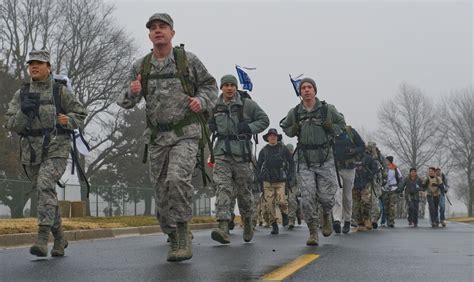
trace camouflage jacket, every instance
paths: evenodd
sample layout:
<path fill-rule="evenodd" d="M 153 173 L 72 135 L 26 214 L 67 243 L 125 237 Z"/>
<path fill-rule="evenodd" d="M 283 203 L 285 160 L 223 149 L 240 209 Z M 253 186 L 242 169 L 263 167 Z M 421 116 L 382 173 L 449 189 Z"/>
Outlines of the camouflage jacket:
<path fill-rule="evenodd" d="M 340 134 L 346 125 L 344 118 L 333 105 L 327 103 L 327 121 L 332 122 L 333 128 L 330 133 L 325 130 L 322 125 L 323 121 L 323 106 L 320 100 L 316 98 L 316 103 L 312 110 L 305 110 L 302 101 L 296 108 L 298 119 L 296 122 L 294 108 L 292 108 L 280 124 L 285 134 L 289 137 L 298 136 L 297 155 L 298 162 L 313 163 L 320 163 L 333 159 L 331 144 L 336 136 Z M 319 147 L 316 149 L 307 149 L 302 147 L 304 146 L 310 146 Z"/>
<path fill-rule="evenodd" d="M 87 111 L 76 98 L 75 95 L 68 90 L 66 86 L 61 86 L 60 96 L 61 98 L 61 106 L 68 118 L 68 123 L 64 128 L 57 123 L 56 109 L 53 100 L 53 87 L 54 81 L 51 75 L 46 81 L 31 81 L 29 92 L 40 96 L 39 117 L 35 116 L 32 120 L 21 111 L 21 100 L 20 89 L 15 93 L 13 98 L 10 103 L 6 116 L 7 120 L 6 124 L 6 128 L 21 135 L 26 133 L 27 127 L 32 130 L 51 129 L 58 127 L 69 130 L 73 130 L 81 126 L 87 115 Z M 41 163 L 43 136 L 29 136 L 21 139 L 21 162 L 26 165 Z M 47 159 L 52 158 L 68 158 L 71 147 L 71 139 L 69 134 L 57 134 L 56 129 L 51 132 L 51 138 L 47 155 Z M 35 162 L 31 162 L 31 148 L 37 156 Z"/>
<path fill-rule="evenodd" d="M 222 93 L 218 98 L 215 108 L 213 111 L 213 117 L 215 121 L 217 129 L 217 134 L 221 136 L 238 136 L 237 126 L 239 122 L 238 113 L 238 107 L 243 107 L 243 122 L 247 122 L 251 130 L 252 134 L 257 134 L 265 130 L 269 125 L 269 119 L 267 115 L 253 99 L 246 98 L 244 103 L 239 93 L 236 93 L 229 104 L 225 104 Z M 241 160 L 244 153 L 248 153 L 247 148 L 247 142 L 252 142 L 246 139 L 237 140 L 229 138 L 230 148 L 230 152 L 227 153 L 225 137 L 222 138 L 218 137 L 214 147 L 214 154 L 216 157 L 223 156 L 228 153 L 234 156 L 237 160 Z"/>
<path fill-rule="evenodd" d="M 186 118 L 191 112 L 188 106 L 188 101 L 189 97 L 185 92 L 178 77 L 162 79 L 150 79 L 148 82 L 148 94 L 146 98 L 146 115 L 149 122 L 154 126 L 161 124 L 176 123 Z M 214 106 L 218 91 L 216 81 L 209 73 L 197 56 L 190 52 L 186 52 L 186 56 L 191 80 L 195 88 L 195 96 L 199 98 L 201 103 L 202 111 L 211 111 Z M 200 123 L 191 123 L 183 127 L 183 135 L 177 136 L 174 131 L 159 132 L 156 136 L 155 140 L 151 140 L 151 144 L 155 144 L 164 146 L 176 144 L 178 140 L 190 138 L 200 139 L 202 134 Z M 135 80 L 140 71 L 144 57 L 134 63 L 130 72 L 129 80 L 125 84 L 125 92 L 118 102 L 118 105 L 126 109 L 131 109 L 140 102 L 143 97 L 143 92 L 135 96 L 130 91 L 130 82 Z M 153 55 L 151 59 L 151 66 L 150 75 L 160 75 L 175 74 L 177 70 L 173 51 L 160 63 Z M 146 142 L 150 142 L 151 128 L 146 128 L 145 135 Z"/>

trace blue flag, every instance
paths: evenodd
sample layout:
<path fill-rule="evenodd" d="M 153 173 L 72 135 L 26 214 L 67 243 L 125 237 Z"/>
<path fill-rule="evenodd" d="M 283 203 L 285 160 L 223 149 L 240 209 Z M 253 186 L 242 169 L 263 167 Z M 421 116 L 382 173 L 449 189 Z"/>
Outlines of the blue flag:
<path fill-rule="evenodd" d="M 300 96 L 299 88 L 300 82 L 301 84 L 301 79 L 299 79 L 303 74 L 300 75 L 294 79 L 290 76 L 292 75 L 290 73 L 289 77 L 295 92 L 298 97 Z"/>
<path fill-rule="evenodd" d="M 247 73 L 243 70 L 244 68 L 247 70 L 255 70 L 255 68 L 251 68 L 241 67 L 237 65 L 236 64 L 236 69 L 240 83 L 241 84 L 243 89 L 250 91 L 252 91 L 253 88 L 253 84 L 250 78 Z"/>

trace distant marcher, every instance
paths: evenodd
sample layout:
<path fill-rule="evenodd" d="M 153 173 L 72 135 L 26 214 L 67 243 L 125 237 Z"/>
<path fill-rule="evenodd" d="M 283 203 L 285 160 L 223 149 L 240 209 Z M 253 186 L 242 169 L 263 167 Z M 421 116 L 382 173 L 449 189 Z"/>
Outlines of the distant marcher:
<path fill-rule="evenodd" d="M 424 189 L 426 190 L 430 216 L 431 224 L 433 228 L 439 227 L 439 220 L 438 213 L 441 190 L 444 189 L 442 178 L 436 175 L 436 169 L 430 166 L 428 175 L 424 181 Z"/>
<path fill-rule="evenodd" d="M 446 227 L 445 213 L 447 193 L 449 187 L 448 185 L 448 181 L 446 175 L 442 172 L 440 168 L 436 168 L 436 175 L 442 179 L 443 185 L 443 189 L 440 190 L 439 212 L 439 217 L 442 227 Z"/>
<path fill-rule="evenodd" d="M 338 165 L 339 173 L 342 183 L 342 189 L 337 189 L 335 196 L 335 204 L 333 210 L 333 218 L 334 222 L 333 227 L 335 233 L 341 233 L 341 225 L 343 222 L 342 233 L 347 234 L 350 230 L 350 225 L 352 217 L 352 211 L 353 199 L 352 194 L 355 175 L 356 160 L 360 159 L 365 150 L 365 144 L 364 142 L 356 130 L 350 126 L 346 126 L 343 132 L 336 137 L 335 142 L 335 157 Z M 370 189 L 368 193 L 372 193 Z"/>
<path fill-rule="evenodd" d="M 408 203 L 408 220 L 412 223 L 415 228 L 418 226 L 418 217 L 419 197 L 419 193 L 423 188 L 423 183 L 422 179 L 417 176 L 417 172 L 416 168 L 411 168 L 410 171 L 409 176 L 405 178 L 400 186 L 400 190 L 404 193 L 405 198 Z"/>
<path fill-rule="evenodd" d="M 292 182 L 294 177 L 294 162 L 291 154 L 287 147 L 281 143 L 282 137 L 276 129 L 272 128 L 263 136 L 264 141 L 269 142 L 260 151 L 257 163 L 257 169 L 260 181 L 263 181 L 264 195 L 266 209 L 270 217 L 270 221 L 272 228 L 271 234 L 279 234 L 279 230 L 278 225 L 275 208 L 275 204 L 277 204 L 282 214 L 282 226 L 288 226 L 288 204 L 285 193 L 285 188 L 288 182 Z"/>
<path fill-rule="evenodd" d="M 382 197 L 384 210 L 387 223 L 388 227 L 394 228 L 395 224 L 395 218 L 396 206 L 399 195 L 398 192 L 398 186 L 402 180 L 402 175 L 400 171 L 393 161 L 393 156 L 387 156 L 385 159 L 387 170 L 387 182 L 383 188 Z"/>

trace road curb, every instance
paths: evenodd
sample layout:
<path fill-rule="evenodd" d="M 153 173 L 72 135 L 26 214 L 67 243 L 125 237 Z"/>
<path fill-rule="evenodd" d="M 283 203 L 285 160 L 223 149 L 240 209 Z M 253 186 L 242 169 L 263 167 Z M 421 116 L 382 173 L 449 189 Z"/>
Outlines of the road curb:
<path fill-rule="evenodd" d="M 64 231 L 65 238 L 69 241 L 87 240 L 107 238 L 118 238 L 128 236 L 136 236 L 159 233 L 162 232 L 160 226 L 156 225 L 152 226 L 129 227 L 121 228 L 99 229 Z M 8 234 L 0 235 L 0 248 L 8 248 L 34 244 L 38 233 L 22 233 L 20 234 Z M 215 228 L 219 225 L 215 222 L 211 223 L 205 223 L 189 224 L 190 230 L 198 230 Z M 54 241 L 52 235 L 50 235 L 50 242 Z"/>

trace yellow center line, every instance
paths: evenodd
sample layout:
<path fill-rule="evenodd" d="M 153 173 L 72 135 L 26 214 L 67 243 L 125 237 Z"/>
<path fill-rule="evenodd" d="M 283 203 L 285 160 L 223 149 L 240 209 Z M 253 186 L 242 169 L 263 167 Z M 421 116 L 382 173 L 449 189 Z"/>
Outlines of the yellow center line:
<path fill-rule="evenodd" d="M 260 280 L 267 281 L 280 281 L 285 279 L 299 270 L 308 264 L 320 257 L 320 255 L 316 254 L 307 254 L 299 257 L 287 264 L 282 266 L 271 272 L 261 277 Z"/>

